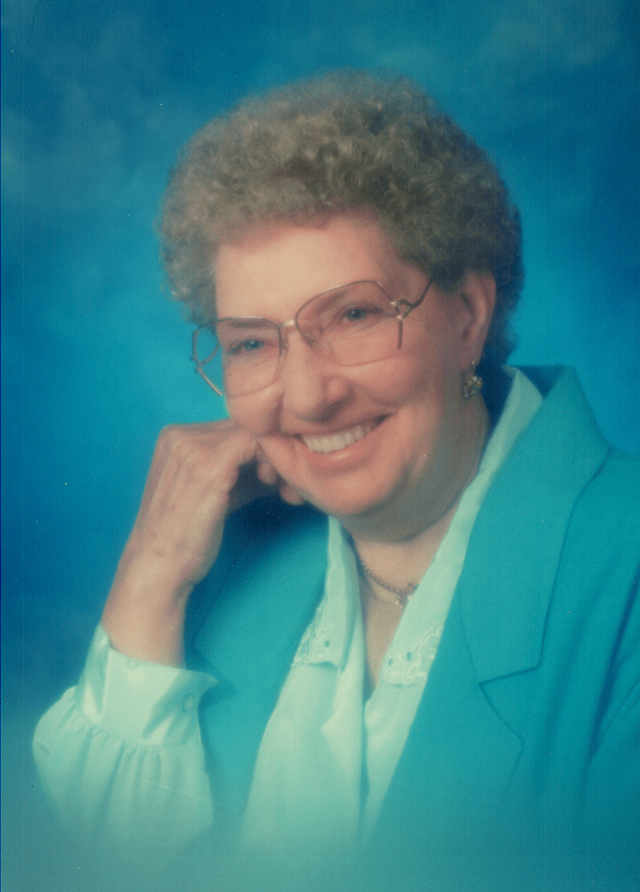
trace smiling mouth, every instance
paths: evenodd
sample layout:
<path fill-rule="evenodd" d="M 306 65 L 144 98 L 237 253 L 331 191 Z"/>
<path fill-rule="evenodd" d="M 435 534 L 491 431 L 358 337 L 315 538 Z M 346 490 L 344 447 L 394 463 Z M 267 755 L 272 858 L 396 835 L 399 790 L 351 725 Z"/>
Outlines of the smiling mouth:
<path fill-rule="evenodd" d="M 372 430 L 380 424 L 383 419 L 379 418 L 372 421 L 365 422 L 348 429 L 323 436 L 299 436 L 309 450 L 316 453 L 326 454 L 339 451 L 366 437 Z"/>

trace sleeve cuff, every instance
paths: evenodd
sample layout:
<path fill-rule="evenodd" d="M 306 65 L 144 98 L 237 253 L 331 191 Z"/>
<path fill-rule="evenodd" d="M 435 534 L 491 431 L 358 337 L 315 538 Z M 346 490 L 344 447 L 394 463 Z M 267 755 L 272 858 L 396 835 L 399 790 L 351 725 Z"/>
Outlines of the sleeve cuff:
<path fill-rule="evenodd" d="M 217 683 L 216 679 L 205 673 L 140 661 L 126 656 L 113 649 L 103 628 L 99 625 L 94 636 L 85 667 L 76 691 L 76 705 L 97 727 L 131 745 L 166 746 L 185 744 L 194 733 L 199 734 L 198 707 L 202 695 Z"/>

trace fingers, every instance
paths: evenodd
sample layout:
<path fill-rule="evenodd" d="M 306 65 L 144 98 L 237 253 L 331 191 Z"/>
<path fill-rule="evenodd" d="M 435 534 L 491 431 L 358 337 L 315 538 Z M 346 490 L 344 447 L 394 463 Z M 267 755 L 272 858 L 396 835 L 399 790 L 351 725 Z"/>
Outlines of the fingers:
<path fill-rule="evenodd" d="M 283 500 L 293 505 L 300 505 L 304 504 L 305 500 L 285 479 L 281 477 L 275 467 L 266 456 L 262 448 L 258 444 L 257 453 L 257 476 L 262 482 L 271 487 L 277 486 Z"/>
<path fill-rule="evenodd" d="M 257 475 L 263 483 L 269 486 L 275 486 L 278 480 L 278 473 L 275 468 L 267 459 L 263 460 L 258 459 Z"/>
<path fill-rule="evenodd" d="M 275 490 L 275 485 L 269 482 L 272 476 L 269 472 L 265 475 L 267 479 L 263 480 L 260 474 L 260 467 L 251 463 L 241 467 L 239 471 L 237 481 L 229 495 L 229 502 L 226 515 L 230 515 L 252 501 L 272 494 Z"/>
<path fill-rule="evenodd" d="M 305 500 L 302 495 L 289 484 L 281 478 L 278 486 L 280 494 L 284 501 L 285 501 L 292 505 L 300 505 L 304 504 Z"/>
<path fill-rule="evenodd" d="M 268 489 L 263 492 L 256 492 L 255 499 L 272 491 L 276 486 L 283 500 L 293 505 L 300 505 L 304 504 L 305 500 L 288 482 L 281 478 L 275 468 L 267 459 L 258 463 L 256 469 L 256 474 L 258 478 Z"/>
<path fill-rule="evenodd" d="M 165 429 L 160 435 L 130 544 L 136 559 L 159 564 L 161 555 L 165 566 L 165 577 L 180 575 L 198 581 L 208 570 L 217 553 L 225 516 L 232 500 L 251 498 L 251 482 L 255 483 L 255 474 L 244 473 L 242 481 L 240 471 L 256 458 L 256 442 L 250 435 L 232 423 L 206 425 L 174 426 Z M 238 492 L 246 481 L 248 493 L 244 495 Z"/>
<path fill-rule="evenodd" d="M 240 468 L 255 459 L 257 446 L 255 441 L 248 433 L 230 421 L 210 424 L 168 426 L 161 433 L 153 459 L 148 482 L 153 493 L 162 477 L 173 480 L 178 475 L 190 481 L 196 494 L 199 488 L 203 494 L 217 492 L 222 495 L 228 495 L 237 483 Z"/>

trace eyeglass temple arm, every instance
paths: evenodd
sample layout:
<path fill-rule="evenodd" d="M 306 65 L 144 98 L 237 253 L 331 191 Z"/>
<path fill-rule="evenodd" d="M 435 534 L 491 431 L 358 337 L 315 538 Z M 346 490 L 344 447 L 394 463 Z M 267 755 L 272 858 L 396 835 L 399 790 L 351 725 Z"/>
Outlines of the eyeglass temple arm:
<path fill-rule="evenodd" d="M 205 326 L 201 326 L 193 332 L 192 339 L 192 352 L 191 359 L 195 366 L 195 371 L 216 394 L 223 398 L 224 398 L 224 394 L 209 378 L 204 371 L 203 368 L 204 363 L 197 357 L 197 340 L 199 333 Z M 211 354 L 207 361 L 212 358 L 214 354 Z"/>
<path fill-rule="evenodd" d="M 207 385 L 219 396 L 224 398 L 224 394 L 208 377 L 203 370 L 199 361 L 196 360 L 196 365 L 195 370 L 197 374 L 201 376 Z"/>
<path fill-rule="evenodd" d="M 396 312 L 399 325 L 398 334 L 398 349 L 402 347 L 403 327 L 403 322 L 412 310 L 418 307 L 424 299 L 434 279 L 430 279 L 425 289 L 419 298 L 413 303 L 403 299 L 391 302 Z"/>

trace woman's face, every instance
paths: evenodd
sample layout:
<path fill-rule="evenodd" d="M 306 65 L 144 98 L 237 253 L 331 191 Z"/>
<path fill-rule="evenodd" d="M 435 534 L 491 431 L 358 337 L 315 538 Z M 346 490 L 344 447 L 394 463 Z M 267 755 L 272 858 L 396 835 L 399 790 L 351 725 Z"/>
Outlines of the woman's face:
<path fill-rule="evenodd" d="M 308 501 L 355 529 L 360 522 L 396 526 L 399 536 L 416 511 L 427 527 L 446 511 L 466 481 L 477 452 L 475 429 L 484 406 L 479 398 L 466 402 L 461 397 L 461 374 L 480 358 L 493 304 L 493 281 L 490 276 L 468 276 L 462 291 L 446 295 L 432 285 L 422 302 L 403 323 L 403 346 L 387 359 L 357 366 L 338 366 L 313 351 L 296 330 L 287 330 L 288 345 L 278 380 L 262 391 L 227 400 L 232 418 L 256 437 L 262 449 L 280 475 Z M 319 225 L 274 224 L 220 247 L 216 262 L 217 316 L 257 316 L 279 322 L 293 318 L 301 305 L 314 296 L 335 287 L 362 280 L 378 281 L 392 298 L 416 302 L 429 282 L 425 272 L 402 260 L 372 216 L 353 214 L 338 215 Z M 348 431 L 361 438 L 347 446 Z"/>

